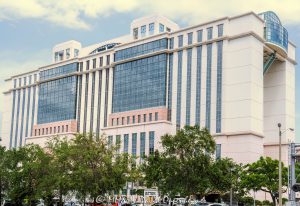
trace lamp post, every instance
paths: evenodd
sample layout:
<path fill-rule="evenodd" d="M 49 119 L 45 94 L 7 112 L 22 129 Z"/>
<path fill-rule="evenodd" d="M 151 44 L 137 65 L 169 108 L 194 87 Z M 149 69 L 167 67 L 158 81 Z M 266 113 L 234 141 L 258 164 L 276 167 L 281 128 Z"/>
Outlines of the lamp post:
<path fill-rule="evenodd" d="M 282 206 L 282 172 L 281 155 L 281 137 L 283 133 L 289 130 L 291 131 L 295 131 L 294 130 L 293 128 L 289 128 L 285 130 L 282 133 L 281 128 L 281 123 L 278 123 L 279 135 L 279 185 L 278 190 L 279 198 L 278 196 L 279 200 L 279 206 Z"/>

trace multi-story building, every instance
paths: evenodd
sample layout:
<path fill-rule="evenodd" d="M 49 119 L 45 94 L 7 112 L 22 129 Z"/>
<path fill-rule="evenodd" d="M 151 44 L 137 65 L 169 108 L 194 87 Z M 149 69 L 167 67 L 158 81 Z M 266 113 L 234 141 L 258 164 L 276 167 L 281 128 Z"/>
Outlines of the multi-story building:
<path fill-rule="evenodd" d="M 84 133 L 93 132 L 96 136 L 106 134 L 109 143 L 121 142 L 121 150 L 138 156 L 146 155 L 160 148 L 160 137 L 166 133 L 173 134 L 185 125 L 198 125 L 207 127 L 217 142 L 217 155 L 226 156 L 243 163 L 255 161 L 262 155 L 276 157 L 278 146 L 278 130 L 277 123 L 281 122 L 283 130 L 295 126 L 295 45 L 288 40 L 288 33 L 275 13 L 267 12 L 260 14 L 250 12 L 238 16 L 221 18 L 182 29 L 175 23 L 162 16 L 151 16 L 134 20 L 131 24 L 129 35 L 86 47 L 82 47 L 78 41 L 68 41 L 55 46 L 53 50 L 53 63 L 12 77 L 5 81 L 11 88 L 4 93 L 6 106 L 6 110 L 3 114 L 3 144 L 9 148 L 16 147 L 29 143 L 45 144 L 48 138 L 56 134 L 70 136 L 79 132 Z M 283 137 L 283 156 L 287 159 L 287 143 L 294 140 L 294 133 L 284 132 Z"/>

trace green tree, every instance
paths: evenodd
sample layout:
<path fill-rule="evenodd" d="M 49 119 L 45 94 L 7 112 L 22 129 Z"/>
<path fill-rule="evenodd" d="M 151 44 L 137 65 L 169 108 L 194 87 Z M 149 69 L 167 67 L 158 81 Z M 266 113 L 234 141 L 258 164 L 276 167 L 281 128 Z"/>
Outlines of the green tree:
<path fill-rule="evenodd" d="M 120 154 L 117 152 L 119 148 L 118 146 L 109 146 L 104 136 L 96 138 L 92 135 L 88 134 L 78 134 L 72 141 L 72 145 L 71 154 L 73 170 L 72 176 L 75 180 L 74 186 L 80 196 L 84 199 L 88 196 L 92 198 L 95 205 L 96 201 L 96 197 L 112 191 L 119 191 L 125 184 L 130 172 L 129 168 L 130 160 L 129 156 L 126 154 Z"/>
<path fill-rule="evenodd" d="M 273 205 L 276 205 L 276 197 L 275 193 L 279 192 L 278 191 L 279 183 L 279 175 L 278 170 L 279 162 L 278 160 L 274 160 L 269 157 L 260 157 L 260 159 L 254 163 L 248 164 L 245 166 L 244 171 L 241 176 L 241 183 L 243 187 L 249 191 L 249 190 L 253 190 L 257 191 L 260 190 L 269 193 L 271 196 L 273 201 Z M 283 186 L 287 186 L 287 173 L 288 171 L 286 167 L 285 168 L 282 162 L 282 184 Z M 283 190 L 283 192 L 287 192 L 285 191 Z"/>
<path fill-rule="evenodd" d="M 71 157 L 71 142 L 65 138 L 53 137 L 47 144 L 46 149 L 48 153 L 51 157 L 51 161 L 48 168 L 51 173 L 51 175 L 47 177 L 43 183 L 46 188 L 48 183 L 48 189 L 44 191 L 44 196 L 49 197 L 58 195 L 59 199 L 59 205 L 62 206 L 63 204 L 63 196 L 67 194 L 73 188 L 75 180 L 72 177 L 72 169 L 73 163 Z"/>
<path fill-rule="evenodd" d="M 16 205 L 21 205 L 24 200 L 27 200 L 29 205 L 32 205 L 33 201 L 37 199 L 38 195 L 38 188 L 42 178 L 47 170 L 44 165 L 48 164 L 47 157 L 43 149 L 39 146 L 30 144 L 16 149 L 12 149 L 7 151 L 6 159 L 6 163 L 8 171 L 9 180 L 8 191 L 8 197 L 14 201 Z"/>
<path fill-rule="evenodd" d="M 162 193 L 168 193 L 173 196 L 179 193 L 184 196 L 192 194 L 199 194 L 202 196 L 207 193 L 207 188 L 210 188 L 211 184 L 210 173 L 211 172 L 210 168 L 213 160 L 212 155 L 215 150 L 215 141 L 209 133 L 207 129 L 200 129 L 199 126 L 186 126 L 180 130 L 173 136 L 168 134 L 161 137 L 161 141 L 163 149 L 163 152 L 156 151 L 154 155 L 149 156 L 143 168 L 143 172 L 145 173 L 145 181 L 148 187 L 152 185 L 157 186 Z"/>
<path fill-rule="evenodd" d="M 8 176 L 7 165 L 5 163 L 6 155 L 7 153 L 5 147 L 0 146 L 0 206 L 3 200 L 4 195 L 7 191 L 8 187 Z"/>

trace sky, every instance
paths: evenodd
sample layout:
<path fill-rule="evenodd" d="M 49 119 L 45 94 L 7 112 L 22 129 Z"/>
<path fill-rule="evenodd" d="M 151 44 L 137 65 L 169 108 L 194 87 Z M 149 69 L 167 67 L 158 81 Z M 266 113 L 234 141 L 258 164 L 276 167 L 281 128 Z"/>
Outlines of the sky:
<path fill-rule="evenodd" d="M 130 24 L 133 19 L 147 15 L 156 14 L 161 14 L 174 21 L 182 27 L 200 23 L 222 17 L 239 15 L 240 14 L 251 11 L 258 13 L 270 10 L 274 11 L 279 17 L 289 33 L 289 40 L 300 47 L 300 5 L 299 0 L 211 0 L 98 0 L 65 0 L 61 1 L 39 0 L 0 0 L 0 113 L 7 106 L 3 100 L 2 92 L 6 90 L 5 79 L 15 74 L 32 70 L 40 66 L 51 63 L 51 51 L 54 45 L 69 40 L 73 39 L 82 43 L 83 47 L 116 37 L 129 33 Z M 296 89 L 296 131 L 297 141 L 300 142 L 300 97 L 299 89 Z M 296 88 L 300 88 L 300 66 L 296 65 Z M 297 48 L 297 55 L 296 59 L 300 64 L 300 59 L 299 48 Z"/>

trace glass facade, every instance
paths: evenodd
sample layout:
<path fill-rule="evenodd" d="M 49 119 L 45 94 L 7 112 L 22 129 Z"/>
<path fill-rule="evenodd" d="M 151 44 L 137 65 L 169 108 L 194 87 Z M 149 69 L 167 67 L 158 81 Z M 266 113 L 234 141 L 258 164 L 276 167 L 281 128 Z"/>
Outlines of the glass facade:
<path fill-rule="evenodd" d="M 90 133 L 94 132 L 93 131 L 93 127 L 94 111 L 94 105 L 95 89 L 95 77 L 96 73 L 94 71 L 92 74 L 92 86 L 91 84 L 92 88 L 91 101 L 91 106 L 90 121 Z"/>
<path fill-rule="evenodd" d="M 23 132 L 24 121 L 25 105 L 26 93 L 26 89 L 23 89 L 22 91 L 23 95 L 22 106 L 21 121 L 20 132 L 20 137 L 19 146 L 22 146 Z"/>
<path fill-rule="evenodd" d="M 217 42 L 217 87 L 216 112 L 216 133 L 220 133 L 221 131 L 221 118 L 222 110 L 221 112 L 222 106 L 222 59 L 223 53 L 222 55 L 223 47 L 223 41 L 219 41 L 221 42 Z"/>
<path fill-rule="evenodd" d="M 31 133 L 31 137 L 32 135 L 32 130 L 34 122 L 35 109 L 36 97 L 36 88 L 38 87 L 34 86 L 33 89 L 33 100 L 32 105 L 31 120 L 31 131 L 30 129 Z"/>
<path fill-rule="evenodd" d="M 208 44 L 207 47 L 207 64 L 206 87 L 206 117 L 205 126 L 209 131 L 210 129 L 211 111 L 211 73 L 212 55 L 212 44 Z"/>
<path fill-rule="evenodd" d="M 166 85 L 167 63 L 167 54 L 162 54 L 122 64 L 117 65 L 114 70 L 113 93 L 113 106 L 112 110 L 115 114 L 115 112 L 120 112 L 133 110 L 153 107 L 162 106 L 166 104 Z"/>
<path fill-rule="evenodd" d="M 119 61 L 138 56 L 150 53 L 161 50 L 167 49 L 167 38 L 163 38 L 165 39 L 162 39 L 154 41 L 148 43 L 142 44 L 128 48 L 122 50 L 116 51 L 115 56 L 115 61 Z"/>
<path fill-rule="evenodd" d="M 169 73 L 168 90 L 168 118 L 166 118 L 170 121 L 171 121 L 172 105 L 172 90 L 173 74 L 173 54 L 170 54 L 169 57 Z M 155 120 L 158 120 L 158 113 L 156 118 L 156 114 L 155 113 Z"/>
<path fill-rule="evenodd" d="M 106 69 L 106 73 L 105 88 L 105 99 L 104 114 L 104 127 L 107 127 L 107 123 L 108 109 L 108 99 L 109 83 L 109 69 Z"/>
<path fill-rule="evenodd" d="M 100 133 L 100 122 L 101 106 L 101 98 L 102 94 L 101 96 L 102 92 L 101 93 L 102 89 L 102 71 L 99 71 L 98 89 L 98 99 L 97 103 L 98 101 L 97 110 L 97 123 L 96 132 L 96 136 L 99 137 Z"/>
<path fill-rule="evenodd" d="M 154 23 L 150 23 L 149 26 L 149 35 L 153 35 L 154 33 Z"/>
<path fill-rule="evenodd" d="M 173 37 L 169 39 L 169 49 L 174 49 L 174 37 Z"/>
<path fill-rule="evenodd" d="M 192 49 L 188 49 L 187 52 L 187 77 L 186 94 L 186 125 L 190 125 L 190 116 L 191 98 L 191 76 L 192 58 Z"/>
<path fill-rule="evenodd" d="M 145 37 L 146 35 L 146 25 L 142 25 L 144 26 L 141 26 L 141 37 Z"/>
<path fill-rule="evenodd" d="M 155 150 L 154 146 L 155 132 L 154 131 L 150 131 L 149 134 L 149 154 L 154 154 L 154 150 Z"/>
<path fill-rule="evenodd" d="M 145 155 L 145 139 L 146 133 L 145 132 L 141 132 L 140 135 L 140 158 L 143 158 Z"/>
<path fill-rule="evenodd" d="M 19 119 L 20 107 L 21 90 L 18 90 L 18 92 L 17 97 L 18 95 L 17 102 L 17 109 L 16 120 L 17 120 Z M 17 140 L 19 128 L 19 121 L 16 121 L 15 137 L 14 146 L 15 147 L 17 147 Z"/>
<path fill-rule="evenodd" d="M 13 100 L 12 109 L 11 124 L 10 137 L 10 141 L 9 148 L 11 149 L 12 145 L 13 131 L 14 131 L 13 127 L 14 129 L 13 125 L 14 127 L 14 121 L 15 107 L 16 91 L 15 89 L 13 92 Z"/>
<path fill-rule="evenodd" d="M 192 44 L 193 42 L 193 33 L 191 32 L 192 33 L 188 33 L 188 45 Z"/>
<path fill-rule="evenodd" d="M 78 100 L 77 115 L 77 129 L 78 133 L 80 131 L 80 127 L 81 113 L 81 108 L 82 92 L 82 76 L 79 76 L 78 79 Z"/>
<path fill-rule="evenodd" d="M 181 104 L 182 82 L 182 51 L 179 51 L 178 54 L 178 65 L 177 88 L 177 103 L 176 108 L 177 106 L 176 115 L 176 128 L 179 129 L 181 124 Z"/>
<path fill-rule="evenodd" d="M 207 27 L 207 40 L 208 40 L 212 39 L 213 35 L 213 27 L 209 27 L 208 29 Z"/>
<path fill-rule="evenodd" d="M 179 35 L 181 36 L 178 36 L 178 47 L 182 47 L 183 45 L 183 35 Z"/>
<path fill-rule="evenodd" d="M 196 103 L 195 124 L 200 126 L 200 120 L 201 102 L 201 77 L 202 59 L 202 46 L 198 46 L 200 47 L 197 47 L 197 68 L 196 85 Z"/>
<path fill-rule="evenodd" d="M 77 70 L 77 63 L 71 63 L 73 64 L 69 64 L 61 66 L 51 69 L 43 71 L 40 72 L 40 79 L 41 81 L 56 77 L 65 75 L 71 73 L 76 72 Z"/>
<path fill-rule="evenodd" d="M 218 28 L 218 37 L 224 36 L 223 35 L 223 24 L 221 24 L 217 26 Z"/>
<path fill-rule="evenodd" d="M 38 121 L 37 119 L 38 124 L 60 121 L 64 120 L 75 119 L 76 111 L 76 99 L 77 91 L 76 93 L 77 77 L 72 75 L 71 77 L 67 77 L 52 81 L 47 82 L 40 84 L 39 88 L 38 117 Z"/>
<path fill-rule="evenodd" d="M 124 134 L 124 144 L 123 147 L 124 145 L 123 150 L 124 153 L 128 153 L 128 148 L 129 138 L 129 134 Z"/>
<path fill-rule="evenodd" d="M 137 153 L 137 133 L 133 133 L 132 136 L 132 156 L 135 157 Z"/>

